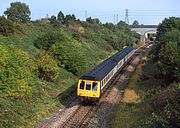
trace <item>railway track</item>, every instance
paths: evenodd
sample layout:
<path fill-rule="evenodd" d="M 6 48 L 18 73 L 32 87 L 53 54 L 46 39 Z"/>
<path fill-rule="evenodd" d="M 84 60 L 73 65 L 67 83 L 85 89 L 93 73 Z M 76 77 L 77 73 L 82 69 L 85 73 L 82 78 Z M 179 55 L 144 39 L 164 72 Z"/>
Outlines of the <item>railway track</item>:
<path fill-rule="evenodd" d="M 94 107 L 95 106 L 87 106 L 81 105 L 83 106 L 79 106 L 79 108 L 74 112 L 72 116 L 68 118 L 68 121 L 67 119 L 65 123 L 64 121 L 64 124 L 60 127 L 63 128 L 77 128 L 81 127 L 83 123 L 87 118 L 88 116 L 92 111 Z"/>

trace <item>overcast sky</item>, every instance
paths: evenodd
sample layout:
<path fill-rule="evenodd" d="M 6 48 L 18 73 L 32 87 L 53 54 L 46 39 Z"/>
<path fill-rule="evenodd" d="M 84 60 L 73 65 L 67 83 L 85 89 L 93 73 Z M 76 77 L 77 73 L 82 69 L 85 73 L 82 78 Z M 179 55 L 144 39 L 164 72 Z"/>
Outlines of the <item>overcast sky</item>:
<path fill-rule="evenodd" d="M 180 0 L 0 0 L 0 15 L 3 15 L 3 13 L 9 6 L 10 8 L 10 3 L 18 1 L 26 3 L 29 7 L 31 11 L 31 16 L 32 20 L 39 19 L 46 16 L 48 13 L 48 16 L 55 15 L 57 15 L 60 10 L 62 11 L 66 14 L 75 14 L 78 19 L 84 20 L 85 18 L 85 13 L 87 10 L 87 14 L 88 18 L 90 16 L 94 18 L 99 18 L 103 23 L 106 22 L 110 22 L 114 23 L 114 14 L 116 16 L 116 20 L 115 21 L 120 20 L 125 20 L 125 10 L 128 9 L 129 11 L 129 19 L 130 25 L 134 20 L 138 20 L 140 24 L 157 24 L 162 21 L 165 17 L 176 16 L 176 17 L 180 17 Z M 118 14 L 118 19 L 117 17 Z"/>

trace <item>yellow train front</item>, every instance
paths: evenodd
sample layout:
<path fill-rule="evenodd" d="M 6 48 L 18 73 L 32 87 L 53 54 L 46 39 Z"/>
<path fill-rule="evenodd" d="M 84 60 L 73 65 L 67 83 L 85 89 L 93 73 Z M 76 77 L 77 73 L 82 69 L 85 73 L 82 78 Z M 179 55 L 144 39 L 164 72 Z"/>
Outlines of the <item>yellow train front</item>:
<path fill-rule="evenodd" d="M 131 58 L 134 52 L 133 48 L 130 46 L 129 46 L 124 49 L 118 52 L 114 55 L 107 59 L 90 71 L 85 74 L 79 79 L 77 89 L 77 95 L 81 97 L 83 100 L 87 101 L 91 101 L 95 102 L 98 101 L 102 94 L 110 84 L 111 79 L 121 70 L 123 69 L 123 68 L 128 62 Z"/>
<path fill-rule="evenodd" d="M 86 80 L 80 79 L 78 82 L 78 84 L 77 95 L 82 97 L 84 101 L 85 100 L 88 101 L 86 100 L 98 101 L 98 100 L 100 96 L 100 90 L 101 92 L 100 87 L 100 82 L 98 81 Z"/>

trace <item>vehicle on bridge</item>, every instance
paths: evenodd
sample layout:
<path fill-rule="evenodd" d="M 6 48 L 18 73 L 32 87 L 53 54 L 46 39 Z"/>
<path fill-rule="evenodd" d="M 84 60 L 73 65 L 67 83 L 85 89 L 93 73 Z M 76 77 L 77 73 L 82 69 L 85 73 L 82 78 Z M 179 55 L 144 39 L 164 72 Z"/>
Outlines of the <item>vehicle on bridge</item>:
<path fill-rule="evenodd" d="M 79 79 L 77 89 L 77 95 L 82 98 L 82 100 L 88 101 L 92 101 L 94 102 L 98 101 L 101 96 L 108 86 L 110 86 L 111 81 L 113 77 L 115 77 L 117 73 L 123 69 L 124 67 L 129 61 L 134 53 L 134 49 L 130 46 L 129 46 L 118 52 L 114 55 L 107 59 L 90 71 L 85 74 Z"/>

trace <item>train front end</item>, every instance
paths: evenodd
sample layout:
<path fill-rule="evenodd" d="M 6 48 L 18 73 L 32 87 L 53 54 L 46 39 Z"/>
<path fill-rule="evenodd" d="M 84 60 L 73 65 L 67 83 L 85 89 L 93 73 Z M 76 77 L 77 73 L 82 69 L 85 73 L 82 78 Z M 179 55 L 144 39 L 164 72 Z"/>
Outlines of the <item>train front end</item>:
<path fill-rule="evenodd" d="M 78 82 L 77 91 L 77 95 L 81 97 L 83 100 L 88 101 L 98 101 L 100 96 L 100 81 L 86 80 L 80 79 Z"/>

